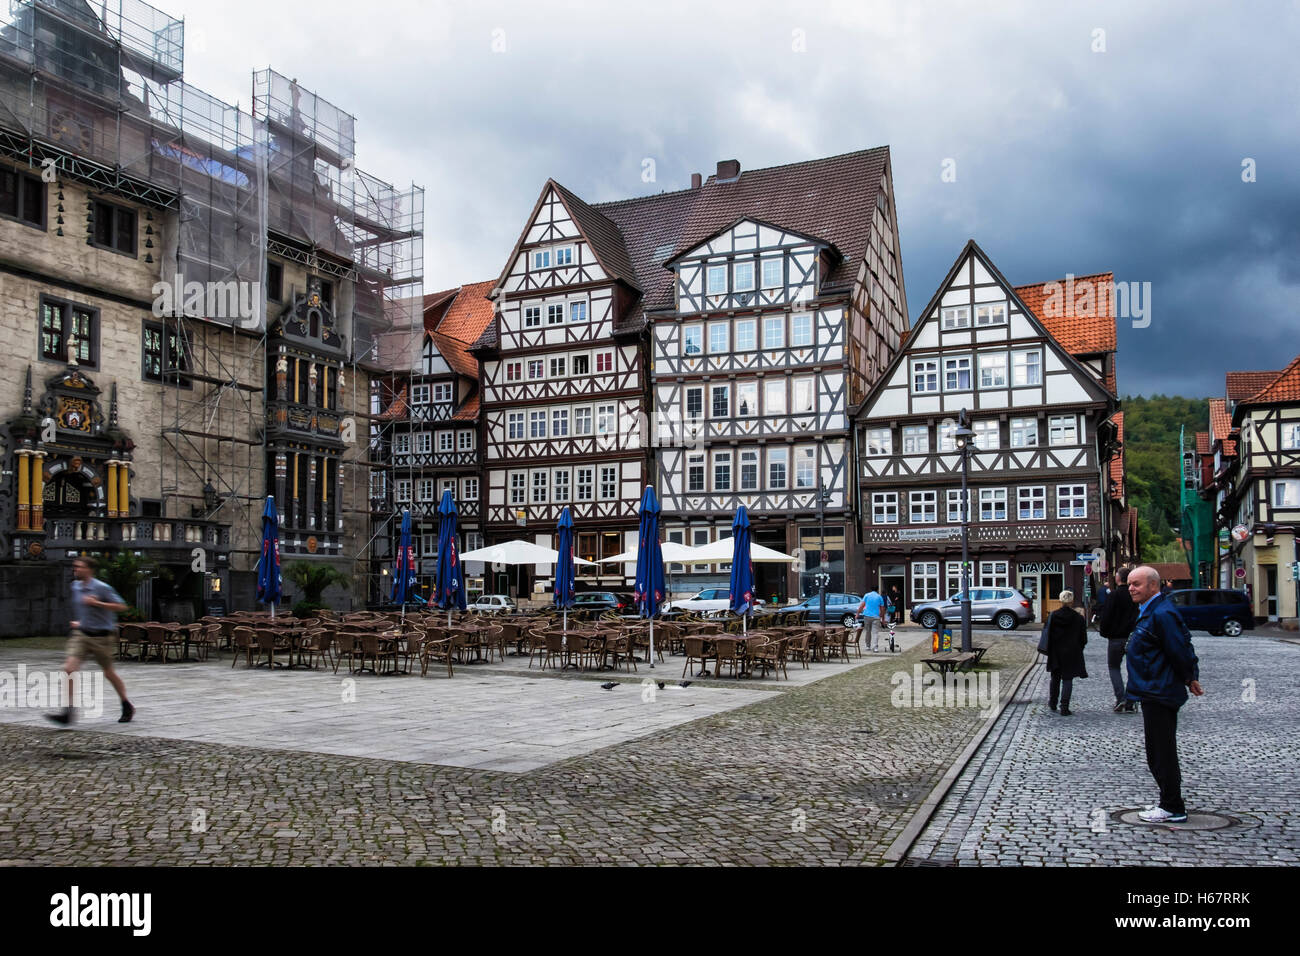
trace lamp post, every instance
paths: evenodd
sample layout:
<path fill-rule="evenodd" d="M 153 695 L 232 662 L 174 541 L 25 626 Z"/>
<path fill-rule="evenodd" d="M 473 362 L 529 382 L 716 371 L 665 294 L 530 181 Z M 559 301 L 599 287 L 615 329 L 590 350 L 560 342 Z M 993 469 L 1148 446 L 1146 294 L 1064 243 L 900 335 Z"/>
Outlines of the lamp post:
<path fill-rule="evenodd" d="M 824 506 L 830 496 L 829 491 L 824 491 L 819 474 L 817 490 L 817 503 L 819 523 L 819 549 L 818 572 L 817 576 L 819 595 L 819 625 L 824 628 L 826 624 L 826 586 L 829 575 L 827 570 L 828 564 L 826 560 L 824 518 Z"/>
<path fill-rule="evenodd" d="M 968 481 L 969 457 L 974 448 L 975 433 L 969 428 L 966 409 L 960 411 L 959 425 L 954 434 L 954 441 L 961 455 L 962 473 L 962 508 L 961 517 L 962 539 L 961 618 L 962 624 L 961 649 L 963 653 L 968 653 L 972 650 L 971 628 L 970 571 L 969 548 L 969 500 Z"/>

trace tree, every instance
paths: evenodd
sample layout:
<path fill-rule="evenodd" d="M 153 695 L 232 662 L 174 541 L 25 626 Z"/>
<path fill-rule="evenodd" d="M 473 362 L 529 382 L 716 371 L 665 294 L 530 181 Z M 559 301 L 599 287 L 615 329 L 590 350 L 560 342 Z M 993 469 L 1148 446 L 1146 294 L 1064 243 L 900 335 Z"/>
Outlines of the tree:
<path fill-rule="evenodd" d="M 320 607 L 323 593 L 328 587 L 337 586 L 346 591 L 350 586 L 350 579 L 335 568 L 329 565 L 299 560 L 284 567 L 284 576 L 301 590 L 303 597 L 302 602 Z"/>

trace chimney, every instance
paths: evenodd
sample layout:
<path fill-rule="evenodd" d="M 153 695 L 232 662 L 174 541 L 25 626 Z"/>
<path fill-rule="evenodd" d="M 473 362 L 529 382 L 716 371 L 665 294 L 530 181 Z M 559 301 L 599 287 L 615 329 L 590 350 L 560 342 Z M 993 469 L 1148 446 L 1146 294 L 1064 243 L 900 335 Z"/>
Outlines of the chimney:
<path fill-rule="evenodd" d="M 698 173 L 691 173 L 691 189 L 697 189 L 701 188 L 702 182 L 702 174 Z"/>
<path fill-rule="evenodd" d="M 732 182 L 738 180 L 740 173 L 740 165 L 738 160 L 732 159 L 717 162 L 716 182 Z"/>

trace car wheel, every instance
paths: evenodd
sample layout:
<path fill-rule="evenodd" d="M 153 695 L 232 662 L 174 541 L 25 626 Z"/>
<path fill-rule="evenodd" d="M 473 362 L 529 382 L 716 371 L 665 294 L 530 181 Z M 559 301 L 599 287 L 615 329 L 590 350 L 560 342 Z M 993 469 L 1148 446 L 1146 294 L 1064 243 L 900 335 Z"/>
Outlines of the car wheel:
<path fill-rule="evenodd" d="M 1233 637 L 1239 636 L 1243 632 L 1243 627 L 1240 621 L 1231 619 L 1224 622 L 1223 632 L 1228 636 Z"/>
<path fill-rule="evenodd" d="M 1012 630 L 1017 628 L 1019 623 L 1017 616 L 1013 613 L 1009 611 L 1003 611 L 996 616 L 995 621 L 997 627 L 1003 630 Z"/>
<path fill-rule="evenodd" d="M 927 629 L 932 629 L 936 628 L 939 622 L 939 618 L 936 612 L 932 611 L 925 611 L 920 615 L 919 620 L 920 625 Z"/>
<path fill-rule="evenodd" d="M 845 613 L 841 618 L 841 624 L 845 627 L 850 627 L 854 622 L 855 618 L 853 614 L 849 613 Z"/>

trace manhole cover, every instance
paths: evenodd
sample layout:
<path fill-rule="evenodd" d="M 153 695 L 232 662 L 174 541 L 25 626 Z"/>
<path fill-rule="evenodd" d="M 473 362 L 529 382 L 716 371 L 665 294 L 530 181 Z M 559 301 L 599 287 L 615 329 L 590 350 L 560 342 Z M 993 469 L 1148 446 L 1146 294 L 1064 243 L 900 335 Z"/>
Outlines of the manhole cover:
<path fill-rule="evenodd" d="M 1119 811 L 1111 816 L 1119 822 L 1145 827 L 1160 827 L 1168 829 L 1206 831 L 1217 830 L 1240 825 L 1240 820 L 1221 814 L 1190 812 L 1186 821 L 1175 823 L 1148 823 L 1140 819 L 1139 814 L 1145 808 L 1134 808 Z"/>

